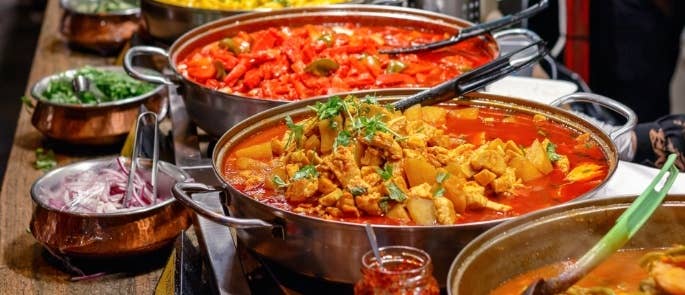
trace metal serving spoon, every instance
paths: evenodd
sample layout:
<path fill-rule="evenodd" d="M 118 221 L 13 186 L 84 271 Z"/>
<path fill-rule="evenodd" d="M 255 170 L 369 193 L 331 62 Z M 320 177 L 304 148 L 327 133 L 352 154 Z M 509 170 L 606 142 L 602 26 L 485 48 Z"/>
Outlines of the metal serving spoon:
<path fill-rule="evenodd" d="M 542 1 L 519 12 L 511 15 L 505 16 L 496 20 L 475 25 L 461 30 L 455 35 L 448 39 L 435 42 L 417 45 L 412 47 L 381 50 L 378 52 L 385 54 L 390 54 L 413 53 L 432 50 L 452 45 L 467 39 L 489 32 L 512 25 L 537 14 L 543 10 L 548 6 L 548 0 L 542 0 Z"/>
<path fill-rule="evenodd" d="M 563 292 L 569 288 L 617 250 L 624 246 L 649 218 L 660 205 L 669 190 L 675 181 L 679 171 L 674 164 L 677 157 L 676 154 L 671 154 L 657 175 L 641 195 L 635 199 L 631 206 L 618 218 L 615 225 L 585 254 L 572 266 L 556 277 L 547 279 L 539 279 L 528 286 L 522 295 L 553 295 Z M 668 171 L 668 176 L 660 191 L 655 190 L 655 186 L 662 181 Z"/>
<path fill-rule="evenodd" d="M 502 56 L 471 71 L 463 74 L 457 77 L 398 101 L 393 104 L 396 110 L 404 110 L 415 104 L 430 105 L 445 101 L 479 89 L 489 84 L 525 67 L 530 66 L 544 57 L 547 53 L 544 41 L 537 41 L 520 49 Z"/>
<path fill-rule="evenodd" d="M 82 98 L 85 92 L 89 92 L 93 94 L 93 96 L 98 104 L 101 103 L 101 99 L 104 95 L 98 88 L 91 84 L 91 80 L 82 75 L 75 75 L 72 80 L 72 87 L 78 97 Z"/>

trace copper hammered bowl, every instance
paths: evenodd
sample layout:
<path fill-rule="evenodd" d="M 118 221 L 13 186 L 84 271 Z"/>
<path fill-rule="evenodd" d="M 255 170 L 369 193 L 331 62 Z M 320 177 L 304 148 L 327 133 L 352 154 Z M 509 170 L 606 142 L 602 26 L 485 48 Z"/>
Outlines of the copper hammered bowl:
<path fill-rule="evenodd" d="M 159 196 L 169 196 L 166 200 L 153 206 L 121 212 L 103 213 L 82 213 L 62 211 L 46 204 L 41 197 L 41 187 L 50 188 L 59 182 L 64 176 L 105 164 L 113 160 L 111 157 L 84 161 L 54 169 L 35 181 L 31 189 L 31 197 L 36 206 L 30 224 L 30 231 L 39 242 L 53 253 L 79 257 L 108 258 L 144 254 L 161 248 L 171 242 L 184 229 L 190 225 L 192 214 L 171 196 L 171 188 L 175 183 L 187 181 L 190 176 L 172 164 L 159 161 Z"/>

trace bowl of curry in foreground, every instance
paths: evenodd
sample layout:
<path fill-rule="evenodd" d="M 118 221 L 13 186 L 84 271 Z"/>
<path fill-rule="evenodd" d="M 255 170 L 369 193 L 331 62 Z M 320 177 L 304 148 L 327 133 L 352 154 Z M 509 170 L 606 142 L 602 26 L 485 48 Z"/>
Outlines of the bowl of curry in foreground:
<path fill-rule="evenodd" d="M 615 198 L 597 199 L 573 203 L 533 213 L 493 228 L 476 239 L 465 248 L 453 262 L 448 278 L 448 293 L 476 295 L 485 294 L 519 294 L 535 279 L 554 276 L 586 252 L 614 225 L 616 220 L 631 204 L 635 196 Z M 614 254 L 570 289 L 567 294 L 685 294 L 685 227 L 685 195 L 670 195 L 623 249 Z"/>
<path fill-rule="evenodd" d="M 561 109 L 524 100 L 483 94 L 473 94 L 435 106 L 415 106 L 402 113 L 386 107 L 389 101 L 417 92 L 413 90 L 360 93 L 356 95 L 298 102 L 272 109 L 248 118 L 225 133 L 218 142 L 213 155 L 213 168 L 224 187 L 211 188 L 201 184 L 181 184 L 175 187 L 175 196 L 201 214 L 221 223 L 238 228 L 238 236 L 252 250 L 297 272 L 333 281 L 353 283 L 359 278 L 359 257 L 369 250 L 363 223 L 373 224 L 380 245 L 407 245 L 426 250 L 435 262 L 436 279 L 444 284 L 449 263 L 464 245 L 487 229 L 504 220 L 532 211 L 589 196 L 609 179 L 617 165 L 616 150 L 609 137 L 592 125 Z M 230 196 L 228 203 L 231 218 L 206 211 L 190 199 L 189 193 L 213 189 L 223 190 Z"/>

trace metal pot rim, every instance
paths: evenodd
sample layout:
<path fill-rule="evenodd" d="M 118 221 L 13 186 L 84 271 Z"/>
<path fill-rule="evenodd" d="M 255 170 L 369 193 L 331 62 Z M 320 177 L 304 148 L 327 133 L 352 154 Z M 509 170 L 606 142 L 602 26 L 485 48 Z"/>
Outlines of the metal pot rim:
<path fill-rule="evenodd" d="M 77 212 L 61 210 L 50 206 L 44 203 L 39 197 L 38 187 L 45 181 L 54 177 L 58 177 L 73 170 L 82 171 L 87 167 L 90 167 L 116 159 L 112 157 L 102 157 L 98 158 L 92 159 L 77 162 L 53 169 L 49 171 L 34 181 L 30 189 L 31 200 L 38 206 L 42 207 L 46 210 L 63 214 L 88 218 L 113 218 L 126 216 L 143 215 L 167 206 L 177 200 L 172 196 L 168 199 L 153 206 L 149 206 L 131 210 L 103 213 Z M 164 161 L 158 161 L 159 171 L 173 179 L 177 182 L 184 182 L 192 179 L 186 172 L 172 164 Z M 170 175 L 169 172 L 172 172 L 177 175 Z"/>
<path fill-rule="evenodd" d="M 98 17 L 121 16 L 134 16 L 139 15 L 141 11 L 140 7 L 131 8 L 123 10 L 114 11 L 108 12 L 85 12 L 76 10 L 70 3 L 78 0 L 60 0 L 59 3 L 61 8 L 68 12 L 72 14 Z"/>
<path fill-rule="evenodd" d="M 570 202 L 528 213 L 517 218 L 497 225 L 489 229 L 475 238 L 462 249 L 451 263 L 447 277 L 446 285 L 448 294 L 453 294 L 454 283 L 456 279 L 461 277 L 465 265 L 469 265 L 469 262 L 479 255 L 484 250 L 490 248 L 493 244 L 502 239 L 514 236 L 519 232 L 547 221 L 552 222 L 558 219 L 569 218 L 577 214 L 595 211 L 603 211 L 609 208 L 626 208 L 630 206 L 636 195 L 619 196 Z M 685 206 L 685 195 L 675 194 L 669 194 L 666 198 L 661 206 Z"/>
<path fill-rule="evenodd" d="M 241 140 L 263 127 L 264 123 L 259 123 L 275 117 L 296 113 L 300 114 L 312 112 L 307 106 L 326 98 L 321 98 L 303 100 L 275 107 L 251 116 L 232 127 L 219 138 L 212 154 L 212 169 L 216 177 L 221 181 L 223 188 L 237 192 L 241 197 L 246 198 L 254 205 L 274 210 L 290 219 L 314 222 L 323 222 L 327 225 L 332 226 L 363 227 L 363 224 L 336 220 L 328 220 L 316 217 L 299 214 L 267 205 L 239 191 L 226 181 L 220 172 L 220 167 L 229 146 L 236 146 L 228 141 L 238 141 L 234 139 L 240 136 Z M 607 159 L 609 170 L 603 181 L 598 185 L 586 193 L 564 203 L 540 210 L 545 210 L 587 199 L 603 187 L 613 175 L 618 163 L 616 147 L 606 134 L 596 127 L 563 109 L 523 99 L 503 96 L 479 93 L 472 93 L 464 96 L 472 101 L 482 101 L 487 105 L 504 108 L 493 103 L 496 101 L 505 104 L 521 106 L 529 110 L 556 112 L 557 116 L 568 120 L 575 119 L 580 120 L 580 125 L 594 133 L 593 139 L 604 145 L 603 151 Z M 508 221 L 517 219 L 523 215 L 483 221 L 445 225 L 433 225 L 429 226 L 413 225 L 391 225 L 373 224 L 377 228 L 412 230 L 419 230 L 428 228 L 439 229 L 486 228 Z M 394 97 L 420 91 L 420 89 L 408 89 L 386 89 L 354 92 L 359 95 L 368 94 L 376 94 L 385 95 L 378 100 L 394 100 Z M 502 102 L 506 99 L 510 102 Z"/>
<path fill-rule="evenodd" d="M 272 19 L 290 18 L 312 14 L 349 14 L 355 12 L 386 14 L 401 13 L 432 24 L 453 27 L 473 26 L 473 23 L 466 20 L 439 13 L 411 8 L 379 5 L 349 4 L 337 4 L 332 5 L 301 7 L 294 7 L 275 10 L 254 11 L 227 17 L 212 21 L 197 27 L 185 33 L 173 42 L 167 51 L 168 55 L 167 61 L 175 76 L 185 83 L 190 83 L 206 91 L 210 91 L 214 95 L 218 95 L 222 97 L 232 97 L 257 102 L 276 102 L 291 103 L 291 100 L 253 97 L 223 92 L 198 83 L 184 76 L 177 71 L 177 58 L 179 52 L 192 47 L 200 40 L 219 31 L 224 30 L 228 27 L 249 22 L 261 22 Z M 500 54 L 499 45 L 491 34 L 483 34 L 496 46 L 493 59 Z M 338 94 L 327 95 L 305 98 L 296 101 L 311 100 Z M 380 88 L 374 90 L 395 89 L 393 88 Z M 361 92 L 370 90 L 355 90 Z M 150 1 L 160 3 L 154 0 Z"/>
<path fill-rule="evenodd" d="M 168 6 L 181 9 L 186 9 L 192 11 L 205 12 L 226 12 L 240 14 L 255 12 L 263 12 L 276 11 L 286 9 L 290 8 L 282 8 L 278 9 L 268 8 L 258 8 L 250 10 L 246 9 L 215 9 L 195 7 L 184 6 L 176 4 L 169 3 L 165 3 L 158 0 L 141 0 L 151 3 L 162 6 Z M 363 3 L 363 0 L 348 0 L 339 4 L 328 4 L 308 6 L 302 6 L 305 7 L 323 6 L 334 5 L 340 5 L 359 4 Z M 294 8 L 303 8 L 301 7 L 291 7 Z"/>
<path fill-rule="evenodd" d="M 97 110 L 134 104 L 147 99 L 163 91 L 165 85 L 158 85 L 154 88 L 146 93 L 136 96 L 118 100 L 96 104 L 73 104 L 52 102 L 43 97 L 42 93 L 49 83 L 53 80 L 59 79 L 64 76 L 68 77 L 72 77 L 79 68 L 74 68 L 58 73 L 46 76 L 37 81 L 31 88 L 31 96 L 38 102 L 53 106 L 75 109 L 86 110 Z M 126 75 L 125 70 L 119 66 L 92 66 L 96 69 L 117 72 Z M 148 82 L 138 81 L 144 83 L 150 83 Z M 151 71 L 153 70 L 146 69 L 146 71 Z"/>

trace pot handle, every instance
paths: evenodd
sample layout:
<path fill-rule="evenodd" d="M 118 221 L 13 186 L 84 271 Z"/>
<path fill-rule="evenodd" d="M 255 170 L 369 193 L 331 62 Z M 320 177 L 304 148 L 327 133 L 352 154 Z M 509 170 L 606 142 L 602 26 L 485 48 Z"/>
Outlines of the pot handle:
<path fill-rule="evenodd" d="M 144 73 L 137 69 L 133 65 L 133 58 L 139 55 L 151 55 L 155 54 L 165 56 L 168 60 L 168 52 L 162 48 L 151 46 L 135 46 L 127 50 L 123 60 L 123 65 L 126 72 L 131 76 L 139 80 L 157 84 L 174 85 L 174 84 L 169 78 L 164 76 L 154 75 Z"/>
<path fill-rule="evenodd" d="M 634 129 L 637 123 L 637 116 L 634 111 L 627 106 L 617 101 L 607 97 L 592 93 L 578 92 L 558 98 L 549 104 L 556 107 L 560 107 L 566 104 L 577 102 L 582 102 L 595 103 L 605 108 L 612 110 L 626 119 L 626 123 L 622 126 L 610 132 L 609 131 L 609 136 L 612 140 L 616 140 L 621 135 Z"/>
<path fill-rule="evenodd" d="M 195 202 L 189 194 L 196 193 L 205 193 L 223 191 L 210 186 L 199 183 L 185 183 L 181 182 L 174 185 L 173 189 L 172 189 L 174 197 L 183 204 L 202 216 L 210 220 L 219 224 L 241 229 L 250 228 L 275 228 L 276 226 L 259 219 L 244 219 L 225 216 L 224 214 L 212 211 Z"/>

